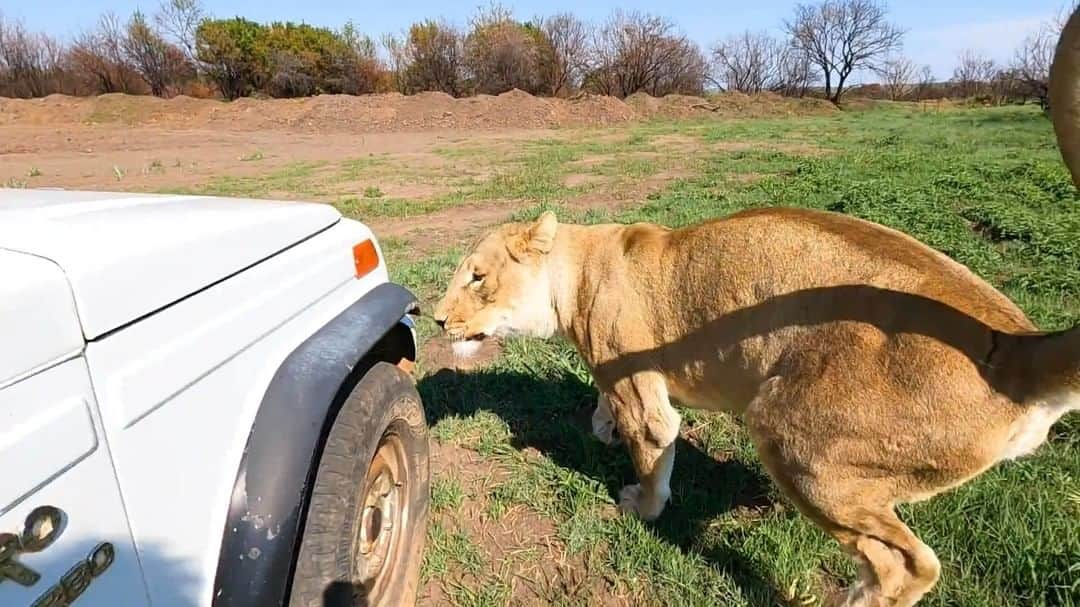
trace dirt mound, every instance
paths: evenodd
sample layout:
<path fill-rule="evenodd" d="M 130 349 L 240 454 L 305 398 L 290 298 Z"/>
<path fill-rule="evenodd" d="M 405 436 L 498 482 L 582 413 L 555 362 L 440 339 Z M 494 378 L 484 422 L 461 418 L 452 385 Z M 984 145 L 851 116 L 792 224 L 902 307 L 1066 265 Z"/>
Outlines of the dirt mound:
<path fill-rule="evenodd" d="M 124 124 L 178 128 L 216 128 L 225 126 L 233 130 L 299 130 L 319 132 L 389 132 L 452 129 L 525 129 L 607 125 L 650 118 L 745 117 L 818 113 L 836 110 L 825 101 L 787 99 L 774 94 L 748 95 L 732 93 L 703 97 L 673 95 L 657 98 L 639 93 L 624 100 L 587 94 L 568 99 L 540 98 L 516 89 L 496 96 L 484 95 L 458 99 L 444 93 L 430 92 L 407 96 L 396 93 L 359 96 L 327 95 L 298 99 L 245 99 L 229 102 L 180 96 L 171 99 L 113 94 L 89 98 L 77 98 L 58 95 L 29 100 L 0 98 L 0 125 Z"/>
<path fill-rule="evenodd" d="M 704 97 L 681 95 L 669 95 L 661 98 L 653 97 L 644 93 L 637 93 L 627 98 L 626 102 L 641 118 L 666 118 L 685 119 L 699 117 L 741 118 L 752 117 L 785 116 L 836 112 L 837 108 L 826 100 L 806 98 L 801 99 L 784 97 L 775 93 L 767 92 L 752 95 L 736 92 L 725 92 Z"/>

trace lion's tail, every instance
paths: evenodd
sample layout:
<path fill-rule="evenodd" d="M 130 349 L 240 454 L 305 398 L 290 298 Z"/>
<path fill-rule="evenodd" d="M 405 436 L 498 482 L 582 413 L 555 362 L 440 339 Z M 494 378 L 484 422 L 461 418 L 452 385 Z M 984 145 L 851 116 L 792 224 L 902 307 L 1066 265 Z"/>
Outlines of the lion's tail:
<path fill-rule="evenodd" d="M 1017 401 L 1030 403 L 1051 401 L 1063 405 L 1065 409 L 1080 409 L 1080 325 L 1072 329 L 1053 333 L 1025 335 L 999 335 L 999 356 L 992 360 L 999 379 L 998 385 Z"/>

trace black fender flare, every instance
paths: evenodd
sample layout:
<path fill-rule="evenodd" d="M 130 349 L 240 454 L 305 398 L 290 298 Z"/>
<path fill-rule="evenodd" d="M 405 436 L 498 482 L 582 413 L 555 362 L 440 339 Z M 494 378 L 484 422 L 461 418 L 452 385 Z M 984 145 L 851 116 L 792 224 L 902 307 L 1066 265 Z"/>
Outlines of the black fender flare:
<path fill-rule="evenodd" d="M 418 310 L 416 297 L 406 289 L 393 283 L 384 283 L 368 292 L 299 345 L 284 360 L 269 383 L 255 417 L 237 473 L 219 553 L 212 603 L 216 607 L 286 605 L 319 454 L 342 397 L 341 390 L 372 350 L 410 314 Z M 415 352 L 403 352 L 398 355 L 415 357 Z"/>

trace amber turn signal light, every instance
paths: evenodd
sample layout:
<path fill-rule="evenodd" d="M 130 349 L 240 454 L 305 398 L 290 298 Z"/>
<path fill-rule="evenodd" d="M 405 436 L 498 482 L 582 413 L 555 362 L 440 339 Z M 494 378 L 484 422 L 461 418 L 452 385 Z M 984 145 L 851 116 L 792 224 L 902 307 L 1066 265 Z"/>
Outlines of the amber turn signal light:
<path fill-rule="evenodd" d="M 363 277 L 379 266 L 379 257 L 375 245 L 372 240 L 368 239 L 356 245 L 352 248 L 356 275 L 357 279 Z"/>

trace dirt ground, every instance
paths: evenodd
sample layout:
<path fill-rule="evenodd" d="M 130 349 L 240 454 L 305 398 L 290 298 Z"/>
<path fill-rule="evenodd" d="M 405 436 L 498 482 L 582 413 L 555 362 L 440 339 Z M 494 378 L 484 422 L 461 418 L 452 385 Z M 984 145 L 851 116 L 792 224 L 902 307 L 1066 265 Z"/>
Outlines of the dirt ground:
<path fill-rule="evenodd" d="M 535 140 L 580 137 L 583 130 L 663 118 L 704 119 L 770 115 L 783 116 L 833 112 L 833 106 L 819 100 L 792 100 L 769 94 L 756 95 L 726 94 L 708 98 L 681 96 L 655 98 L 639 94 L 625 100 L 587 95 L 572 99 L 543 99 L 515 90 L 501 95 L 456 99 L 438 92 L 417 95 L 325 96 L 302 99 L 220 101 L 179 97 L 171 99 L 115 94 L 91 98 L 57 96 L 28 100 L 0 98 L 0 186 L 106 190 L 190 192 L 335 202 L 364 190 L 368 174 L 351 181 L 317 168 L 303 189 L 287 178 L 258 191 L 229 191 L 227 186 L 288 172 L 291 167 L 321 167 L 370 157 L 382 164 L 379 195 L 391 200 L 420 201 L 443 197 L 453 190 L 451 175 L 476 181 L 489 178 L 491 170 L 471 157 L 454 158 L 438 151 L 465 146 L 496 155 Z M 402 212 L 400 217 L 364 217 L 384 237 L 415 236 L 419 250 L 426 251 L 466 239 L 477 226 L 500 222 L 512 211 L 500 200 L 485 200 L 422 213 Z M 582 172 L 566 176 L 563 186 L 596 191 L 573 199 L 572 207 L 609 207 L 629 196 L 643 196 L 680 175 L 678 170 L 663 171 L 638 180 L 633 191 L 614 196 L 604 190 L 603 179 L 589 173 L 590 158 L 581 162 Z"/>

